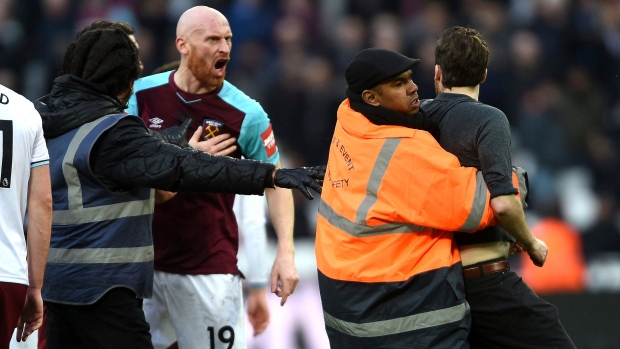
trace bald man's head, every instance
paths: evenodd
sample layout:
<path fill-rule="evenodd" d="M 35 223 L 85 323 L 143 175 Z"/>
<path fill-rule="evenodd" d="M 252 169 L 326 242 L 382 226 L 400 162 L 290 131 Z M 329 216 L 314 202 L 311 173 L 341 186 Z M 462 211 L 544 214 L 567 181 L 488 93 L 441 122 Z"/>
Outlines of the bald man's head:
<path fill-rule="evenodd" d="M 193 81 L 199 81 L 202 90 L 210 91 L 222 85 L 224 80 L 232 46 L 232 32 L 229 24 L 225 16 L 217 10 L 204 6 L 196 6 L 183 13 L 178 21 L 177 28 L 176 46 L 181 55 L 179 68 L 174 80 L 178 83 L 183 79 L 189 84 Z"/>
<path fill-rule="evenodd" d="M 182 36 L 187 37 L 194 31 L 203 28 L 208 22 L 219 21 L 227 21 L 226 17 L 220 12 L 212 8 L 205 6 L 195 6 L 185 11 L 180 17 L 177 24 L 176 33 L 177 38 Z"/>

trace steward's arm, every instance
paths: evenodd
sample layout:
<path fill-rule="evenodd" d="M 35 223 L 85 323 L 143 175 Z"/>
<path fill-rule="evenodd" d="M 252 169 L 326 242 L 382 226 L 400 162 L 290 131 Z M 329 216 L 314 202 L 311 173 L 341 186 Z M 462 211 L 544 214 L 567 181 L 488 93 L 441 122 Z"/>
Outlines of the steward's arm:
<path fill-rule="evenodd" d="M 91 166 L 96 174 L 110 190 L 119 190 L 139 186 L 174 191 L 204 191 L 224 193 L 252 194 L 261 195 L 266 187 L 273 187 L 273 180 L 272 176 L 275 166 L 271 164 L 252 160 L 240 160 L 223 156 L 214 156 L 188 147 L 182 148 L 165 142 L 152 136 L 140 118 L 125 117 L 121 120 L 104 135 L 100 139 L 95 145 L 91 154 Z"/>

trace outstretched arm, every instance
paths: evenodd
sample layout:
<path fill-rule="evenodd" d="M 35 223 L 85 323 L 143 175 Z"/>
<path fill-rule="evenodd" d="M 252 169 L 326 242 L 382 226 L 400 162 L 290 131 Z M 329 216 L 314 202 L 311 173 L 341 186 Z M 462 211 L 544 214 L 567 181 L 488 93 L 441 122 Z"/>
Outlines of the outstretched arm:
<path fill-rule="evenodd" d="M 252 160 L 239 160 L 224 156 L 214 156 L 187 147 L 182 148 L 154 138 L 148 131 L 141 119 L 128 117 L 121 120 L 97 141 L 91 152 L 91 165 L 98 178 L 111 190 L 125 190 L 132 187 L 141 186 L 174 191 L 191 191 L 248 194 L 262 194 L 264 190 L 275 186 L 298 189 L 307 196 L 311 196 L 307 188 L 320 192 L 325 167 L 319 168 L 276 169 L 273 164 Z"/>
<path fill-rule="evenodd" d="M 49 169 L 49 165 L 43 165 L 31 169 L 31 173 L 28 186 L 28 214 L 29 218 L 27 234 L 29 286 L 25 303 L 17 328 L 16 341 L 24 341 L 36 330 L 40 328 L 43 318 L 43 304 L 41 293 L 50 241 L 51 229 L 52 205 L 51 187 Z"/>

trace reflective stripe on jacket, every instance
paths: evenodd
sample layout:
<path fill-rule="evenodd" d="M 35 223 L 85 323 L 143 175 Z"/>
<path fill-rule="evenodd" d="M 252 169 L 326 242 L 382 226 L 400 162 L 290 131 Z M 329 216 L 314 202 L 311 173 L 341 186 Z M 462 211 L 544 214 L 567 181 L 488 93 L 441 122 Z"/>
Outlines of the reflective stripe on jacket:
<path fill-rule="evenodd" d="M 154 205 L 151 188 L 135 188 L 126 192 L 110 193 L 93 174 L 89 163 L 92 147 L 102 134 L 124 117 L 133 117 L 126 114 L 117 114 L 100 118 L 46 142 L 49 150 L 53 198 L 52 234 L 43 290 L 43 298 L 47 301 L 69 304 L 92 304 L 110 289 L 116 287 L 126 287 L 134 291 L 139 298 L 150 297 L 152 293 L 153 263 L 153 249 L 151 231 L 151 222 Z"/>
<path fill-rule="evenodd" d="M 330 150 L 326 175 L 319 210 L 315 248 L 323 306 L 331 343 L 340 347 L 374 347 L 387 338 L 398 341 L 392 346 L 426 343 L 431 347 L 457 347 L 467 336 L 468 307 L 465 301 L 459 256 L 450 231 L 473 231 L 496 223 L 489 205 L 489 195 L 482 177 L 474 168 L 461 167 L 456 157 L 442 149 L 430 134 L 424 131 L 397 126 L 377 126 L 351 108 L 346 99 L 338 109 L 338 118 Z M 437 337 L 438 326 L 455 335 L 440 344 L 435 344 L 425 336 Z M 406 306 L 401 308 L 392 301 L 400 297 L 408 300 Z M 372 344 L 372 338 L 380 340 Z"/>

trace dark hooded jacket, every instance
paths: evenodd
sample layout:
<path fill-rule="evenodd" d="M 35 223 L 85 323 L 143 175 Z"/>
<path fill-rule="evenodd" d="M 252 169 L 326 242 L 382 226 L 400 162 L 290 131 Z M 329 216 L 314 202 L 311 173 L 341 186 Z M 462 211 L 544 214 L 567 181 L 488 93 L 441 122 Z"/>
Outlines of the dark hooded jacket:
<path fill-rule="evenodd" d="M 226 193 L 253 194 L 263 194 L 265 187 L 273 187 L 271 174 L 275 167 L 271 164 L 252 160 L 240 160 L 222 156 L 212 156 L 206 153 L 189 148 L 181 148 L 154 136 L 139 117 L 125 117 L 112 127 L 94 144 L 90 160 L 91 168 L 96 176 L 110 192 L 124 191 L 136 187 L 148 187 L 172 191 L 204 191 Z M 53 139 L 87 123 L 106 115 L 122 113 L 125 107 L 117 100 L 107 95 L 104 88 L 87 82 L 75 76 L 66 74 L 55 79 L 51 93 L 35 101 L 35 107 L 42 116 L 45 139 Z"/>

